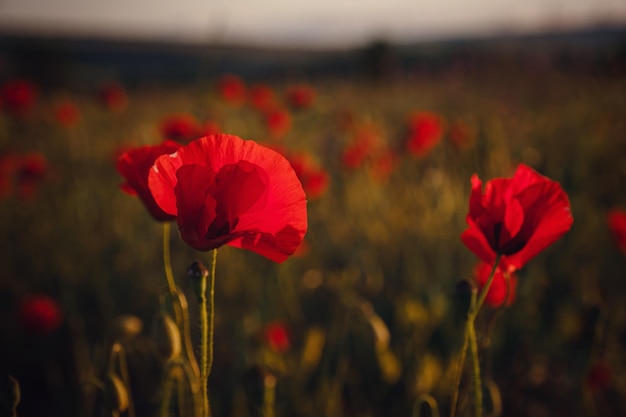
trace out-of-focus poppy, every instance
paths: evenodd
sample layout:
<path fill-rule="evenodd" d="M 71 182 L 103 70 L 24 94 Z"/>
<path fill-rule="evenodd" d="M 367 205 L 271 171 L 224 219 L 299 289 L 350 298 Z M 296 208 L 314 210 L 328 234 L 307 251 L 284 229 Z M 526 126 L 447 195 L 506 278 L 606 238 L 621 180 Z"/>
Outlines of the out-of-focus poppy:
<path fill-rule="evenodd" d="M 188 142 L 201 136 L 201 127 L 197 119 L 192 115 L 184 113 L 172 114 L 163 119 L 160 124 L 160 130 L 163 139 L 168 139 L 184 143 Z"/>
<path fill-rule="evenodd" d="M 22 156 L 16 173 L 17 188 L 18 196 L 24 200 L 30 200 L 34 198 L 41 182 L 45 179 L 49 171 L 49 168 L 47 160 L 43 154 L 36 152 L 31 152 Z"/>
<path fill-rule="evenodd" d="M 509 272 L 522 268 L 528 261 L 557 240 L 572 227 L 573 220 L 569 200 L 567 195 L 558 182 L 549 179 L 523 164 L 519 164 L 512 178 L 498 178 L 488 181 L 483 192 L 481 181 L 475 173 L 471 180 L 472 188 L 467 219 L 468 227 L 460 237 L 465 245 L 483 261 L 492 264 L 498 255 L 502 257 L 499 265 Z"/>
<path fill-rule="evenodd" d="M 448 132 L 448 136 L 450 140 L 456 147 L 461 149 L 470 147 L 475 143 L 476 137 L 476 132 L 475 127 L 462 120 L 457 120 L 452 122 L 449 128 Z"/>
<path fill-rule="evenodd" d="M 247 90 L 244 81 L 238 76 L 231 74 L 224 74 L 219 79 L 217 85 L 218 92 L 221 98 L 228 103 L 237 105 L 242 103 L 246 100 Z"/>
<path fill-rule="evenodd" d="M 188 245 L 197 250 L 206 251 L 226 245 L 250 250 L 275 262 L 282 262 L 298 248 L 307 230 L 306 198 L 302 186 L 289 162 L 281 155 L 252 141 L 247 141 L 232 135 L 214 135 L 198 139 L 181 148 L 175 154 L 159 156 L 149 173 L 149 186 L 156 201 L 163 211 L 176 217 L 181 236 Z"/>
<path fill-rule="evenodd" d="M 294 171 L 300 180 L 308 200 L 313 200 L 318 198 L 326 192 L 329 184 L 329 177 L 328 172 L 316 164 L 309 155 L 303 154 L 298 154 L 287 157 Z"/>
<path fill-rule="evenodd" d="M 287 328 L 285 324 L 281 322 L 276 321 L 268 324 L 265 328 L 264 334 L 266 342 L 273 351 L 277 353 L 283 353 L 289 350 L 291 344 L 289 338 L 289 333 Z"/>
<path fill-rule="evenodd" d="M 413 156 L 420 157 L 426 156 L 440 141 L 444 132 L 445 122 L 443 118 L 439 115 L 431 112 L 422 111 L 418 111 L 413 113 L 409 116 L 408 123 L 409 136 L 407 142 L 407 149 Z"/>
<path fill-rule="evenodd" d="M 110 111 L 122 111 L 128 107 L 128 96 L 126 92 L 120 84 L 113 82 L 108 82 L 101 85 L 98 90 L 98 98 L 101 104 Z"/>
<path fill-rule="evenodd" d="M 64 100 L 59 102 L 54 105 L 54 116 L 57 123 L 63 127 L 68 128 L 75 127 L 79 123 L 80 119 L 80 112 L 78 108 L 75 103 L 69 100 Z"/>
<path fill-rule="evenodd" d="M 607 220 L 608 226 L 619 249 L 626 254 L 626 211 L 624 210 L 615 208 L 615 209 L 610 210 L 607 216 Z"/>
<path fill-rule="evenodd" d="M 38 91 L 34 84 L 27 80 L 18 78 L 6 82 L 0 89 L 0 100 L 5 111 L 16 116 L 24 116 L 32 109 L 37 99 Z"/>
<path fill-rule="evenodd" d="M 286 101 L 292 108 L 297 109 L 305 109 L 311 107 L 315 102 L 316 96 L 317 94 L 315 89 L 311 86 L 307 84 L 297 84 L 288 87 L 286 93 Z"/>
<path fill-rule="evenodd" d="M 25 297 L 20 303 L 18 313 L 18 318 L 22 327 L 26 332 L 37 335 L 44 335 L 52 332 L 59 328 L 63 321 L 63 314 L 61 309 L 57 302 L 52 298 L 46 295 L 40 294 Z"/>
<path fill-rule="evenodd" d="M 248 95 L 250 104 L 256 109 L 260 111 L 268 111 L 276 106 L 276 96 L 274 90 L 268 86 L 264 84 L 256 84 L 250 87 Z"/>
<path fill-rule="evenodd" d="M 122 190 L 132 195 L 138 196 L 154 219 L 161 222 L 173 220 L 175 216 L 162 210 L 156 202 L 148 186 L 148 174 L 153 164 L 158 157 L 165 154 L 170 154 L 176 151 L 182 146 L 176 142 L 170 140 L 166 140 L 161 144 L 154 146 L 144 146 L 127 150 L 122 153 L 118 158 L 116 168 L 119 173 L 123 176 L 126 182 L 121 186 Z"/>
<path fill-rule="evenodd" d="M 291 114 L 285 109 L 276 108 L 269 111 L 265 114 L 265 122 L 268 130 L 271 135 L 276 139 L 281 138 L 287 134 L 291 128 L 292 122 Z"/>

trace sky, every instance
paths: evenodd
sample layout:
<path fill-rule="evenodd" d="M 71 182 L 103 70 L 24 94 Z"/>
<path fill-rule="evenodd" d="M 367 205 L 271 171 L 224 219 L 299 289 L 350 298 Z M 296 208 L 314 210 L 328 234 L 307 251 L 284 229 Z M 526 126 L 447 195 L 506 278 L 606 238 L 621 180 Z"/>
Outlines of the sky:
<path fill-rule="evenodd" d="M 520 33 L 544 29 L 563 29 L 604 22 L 626 24 L 626 0 L 313 0 L 4 0 L 0 0 L 0 30 L 25 31 L 41 34 L 84 35 L 100 37 L 146 39 L 174 41 L 198 41 L 251 43 L 278 46 L 356 46 L 375 39 L 402 41 L 488 35 L 494 33 Z"/>

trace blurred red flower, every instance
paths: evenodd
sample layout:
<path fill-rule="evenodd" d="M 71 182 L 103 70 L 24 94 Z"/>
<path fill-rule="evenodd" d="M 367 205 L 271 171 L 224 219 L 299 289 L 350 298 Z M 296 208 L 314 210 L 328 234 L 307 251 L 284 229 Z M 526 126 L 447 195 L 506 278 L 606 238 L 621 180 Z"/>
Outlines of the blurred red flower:
<path fill-rule="evenodd" d="M 517 278 L 513 273 L 509 274 L 509 287 L 508 298 L 507 295 L 507 285 L 504 273 L 499 267 L 497 267 L 490 287 L 485 299 L 485 303 L 490 306 L 496 308 L 501 306 L 504 302 L 506 306 L 510 306 L 515 300 L 517 284 Z M 479 263 L 474 270 L 474 276 L 479 292 L 481 291 L 487 282 L 492 269 L 492 265 L 487 263 Z"/>
<path fill-rule="evenodd" d="M 375 148 L 380 147 L 381 141 L 382 143 L 381 135 L 377 126 L 371 123 L 366 123 L 364 125 L 357 127 L 353 133 L 351 144 L 344 149 L 341 155 L 341 162 L 344 168 L 349 169 L 355 169 L 361 166 L 372 153 Z"/>
<path fill-rule="evenodd" d="M 126 182 L 121 186 L 122 190 L 132 195 L 138 196 L 154 219 L 161 222 L 173 220 L 176 216 L 163 211 L 156 202 L 148 186 L 148 176 L 150 169 L 158 157 L 165 154 L 170 154 L 177 151 L 182 145 L 170 140 L 166 140 L 162 144 L 154 146 L 144 146 L 127 150 L 118 157 L 116 168 L 119 174 L 123 176 Z"/>
<path fill-rule="evenodd" d="M 101 85 L 98 91 L 98 97 L 101 103 L 110 111 L 123 111 L 128 105 L 128 96 L 122 86 L 113 82 L 109 82 Z"/>
<path fill-rule="evenodd" d="M 417 111 L 410 115 L 408 121 L 409 137 L 407 143 L 407 150 L 413 155 L 417 157 L 424 157 L 438 144 L 442 137 L 445 126 L 445 120 L 439 115 L 431 112 L 421 111 Z"/>
<path fill-rule="evenodd" d="M 375 156 L 372 162 L 370 169 L 370 173 L 373 178 L 379 181 L 387 180 L 393 171 L 396 165 L 398 159 L 396 155 L 393 151 L 388 149 L 383 151 Z"/>
<path fill-rule="evenodd" d="M 329 181 L 329 176 L 326 170 L 318 166 L 313 162 L 312 158 L 304 154 L 299 154 L 288 157 L 288 159 L 297 176 L 301 182 L 308 200 L 313 200 L 318 198 L 324 194 L 328 187 Z"/>
<path fill-rule="evenodd" d="M 8 112 L 16 116 L 22 116 L 28 113 L 32 108 L 37 100 L 38 92 L 36 87 L 30 81 L 23 79 L 13 79 L 5 83 L 0 90 L 0 100 L 3 104 L 3 108 Z"/>
<path fill-rule="evenodd" d="M 16 173 L 18 171 L 21 161 L 21 157 L 18 155 L 13 153 L 9 153 L 0 156 L 0 198 L 7 198 L 13 193 L 14 189 Z"/>
<path fill-rule="evenodd" d="M 620 250 L 626 254 L 626 211 L 624 210 L 615 208 L 615 209 L 610 210 L 607 216 L 607 222 L 614 239 Z"/>
<path fill-rule="evenodd" d="M 291 115 L 287 110 L 278 108 L 268 111 L 265 115 L 265 120 L 266 126 L 270 134 L 275 138 L 280 138 L 284 136 L 288 133 L 291 128 L 292 124 L 292 120 Z"/>
<path fill-rule="evenodd" d="M 268 86 L 264 84 L 256 84 L 251 86 L 249 92 L 249 100 L 251 105 L 256 109 L 260 111 L 265 111 L 269 110 L 275 106 L 276 102 L 276 97 L 274 91 Z"/>
<path fill-rule="evenodd" d="M 25 200 L 31 200 L 35 196 L 40 184 L 43 179 L 45 179 L 49 171 L 48 162 L 44 155 L 36 152 L 32 152 L 24 155 L 20 158 L 16 173 L 17 177 L 17 190 L 19 197 Z"/>
<path fill-rule="evenodd" d="M 289 87 L 286 92 L 286 101 L 292 108 L 297 109 L 305 109 L 310 107 L 314 104 L 316 97 L 316 93 L 315 89 L 311 86 L 306 84 L 297 84 Z"/>
<path fill-rule="evenodd" d="M 78 108 L 74 102 L 68 100 L 64 100 L 59 102 L 54 105 L 54 115 L 57 122 L 63 127 L 67 128 L 71 128 L 77 125 L 80 119 L 80 113 Z"/>
<path fill-rule="evenodd" d="M 200 138 L 179 149 L 176 154 L 160 156 L 149 173 L 149 186 L 156 201 L 163 211 L 176 217 L 182 239 L 195 250 L 206 251 L 217 248 L 225 244 L 252 251 L 276 262 L 282 262 L 298 248 L 307 230 L 306 198 L 301 184 L 288 161 L 281 155 L 252 141 L 243 140 L 236 136 L 223 134 Z"/>
<path fill-rule="evenodd" d="M 590 366 L 586 374 L 585 383 L 588 388 L 595 391 L 599 390 L 603 390 L 609 388 L 613 382 L 613 373 L 610 366 L 606 362 L 602 360 L 597 360 Z"/>
<path fill-rule="evenodd" d="M 276 321 L 271 323 L 266 326 L 265 331 L 265 339 L 268 344 L 273 351 L 277 353 L 283 353 L 289 350 L 290 346 L 290 343 L 288 330 L 284 323 Z"/>
<path fill-rule="evenodd" d="M 468 227 L 460 236 L 466 246 L 485 262 L 493 264 L 497 255 L 501 255 L 500 266 L 509 272 L 522 268 L 528 261 L 557 240 L 571 228 L 573 221 L 568 196 L 558 183 L 539 174 L 526 165 L 519 164 L 512 178 L 498 178 L 488 181 L 483 192 L 481 181 L 475 173 L 471 180 L 472 188 L 467 219 Z"/>
<path fill-rule="evenodd" d="M 231 74 L 224 74 L 219 79 L 217 85 L 218 92 L 222 99 L 232 104 L 242 104 L 246 99 L 246 86 L 243 80 L 238 76 Z"/>
<path fill-rule="evenodd" d="M 461 148 L 465 148 L 469 147 L 475 143 L 476 137 L 476 132 L 474 127 L 461 120 L 457 120 L 450 125 L 449 131 L 448 135 L 450 140 L 456 147 Z"/>
<path fill-rule="evenodd" d="M 60 326 L 63 321 L 63 314 L 57 302 L 52 298 L 46 295 L 39 294 L 30 296 L 23 299 L 19 305 L 18 316 L 19 322 L 24 330 L 33 334 L 42 335 L 50 333 L 56 330 Z"/>
<path fill-rule="evenodd" d="M 206 120 L 199 128 L 199 133 L 198 137 L 213 135 L 217 134 L 222 133 L 221 129 L 218 123 L 210 120 Z"/>
<path fill-rule="evenodd" d="M 172 114 L 163 119 L 160 125 L 160 130 L 163 138 L 185 143 L 202 136 L 201 134 L 202 128 L 196 118 L 189 114 L 180 113 L 182 114 Z"/>

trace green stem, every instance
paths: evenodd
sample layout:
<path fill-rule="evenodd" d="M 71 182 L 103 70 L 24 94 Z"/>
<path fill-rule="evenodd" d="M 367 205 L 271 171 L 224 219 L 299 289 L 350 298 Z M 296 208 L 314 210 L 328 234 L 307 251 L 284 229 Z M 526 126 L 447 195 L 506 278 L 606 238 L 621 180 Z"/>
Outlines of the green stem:
<path fill-rule="evenodd" d="M 174 278 L 172 270 L 170 252 L 170 240 L 171 222 L 163 222 L 163 251 L 164 267 L 167 285 L 170 294 L 174 294 L 176 291 L 176 287 Z"/>
<path fill-rule="evenodd" d="M 469 324 L 468 328 L 469 332 L 469 347 L 471 354 L 472 362 L 474 393 L 474 401 L 475 417 L 482 417 L 482 387 L 480 373 L 480 367 L 477 340 L 475 330 L 474 321 L 472 320 Z"/>
<path fill-rule="evenodd" d="M 492 284 L 495 274 L 497 267 L 498 267 L 501 256 L 497 255 L 493 265 L 488 279 L 486 283 L 483 287 L 481 291 L 475 304 L 471 305 L 469 317 L 473 320 L 477 315 L 485 299 Z"/>
<path fill-rule="evenodd" d="M 215 305 L 214 301 L 215 295 L 215 278 L 217 249 L 213 249 L 209 288 L 208 306 L 211 312 L 207 312 L 207 297 L 205 292 L 200 294 L 201 322 L 201 385 L 203 404 L 203 416 L 208 417 L 211 415 L 208 388 L 208 381 L 213 363 L 214 349 Z M 206 275 L 201 278 L 206 281 Z M 203 284 L 201 288 L 207 288 Z"/>
<path fill-rule="evenodd" d="M 466 357 L 466 353 L 469 345 L 469 337 L 468 324 L 467 322 L 464 331 L 464 339 L 462 347 L 460 353 L 459 359 L 457 363 L 455 374 L 454 384 L 454 388 L 451 401 L 450 410 L 450 417 L 454 417 L 456 413 L 456 409 L 458 400 L 459 391 L 462 373 Z"/>

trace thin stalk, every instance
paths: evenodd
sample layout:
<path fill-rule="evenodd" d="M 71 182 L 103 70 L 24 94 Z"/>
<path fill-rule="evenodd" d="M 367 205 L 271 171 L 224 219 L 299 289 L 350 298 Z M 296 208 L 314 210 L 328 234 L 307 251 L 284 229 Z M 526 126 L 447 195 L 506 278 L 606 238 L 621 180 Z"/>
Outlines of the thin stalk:
<path fill-rule="evenodd" d="M 163 251 L 164 267 L 166 279 L 168 290 L 170 294 L 174 294 L 176 291 L 176 287 L 174 278 L 172 270 L 170 252 L 170 240 L 171 222 L 163 222 Z"/>
<path fill-rule="evenodd" d="M 215 278 L 217 249 L 213 249 L 209 288 L 208 306 L 210 312 L 207 311 L 207 299 L 206 292 L 202 291 L 200 295 L 201 323 L 201 385 L 203 408 L 203 417 L 209 417 L 211 414 L 208 387 L 208 382 L 213 362 L 214 348 L 215 306 L 214 297 L 215 299 Z M 206 289 L 206 283 L 202 283 L 201 287 Z M 202 275 L 202 280 L 206 280 L 206 275 Z"/>
<path fill-rule="evenodd" d="M 469 340 L 468 321 L 466 324 L 464 331 L 464 339 L 460 354 L 455 371 L 454 388 L 451 400 L 450 409 L 450 417 L 454 417 L 456 414 L 456 409 L 458 400 L 460 384 L 467 352 L 469 344 Z"/>
<path fill-rule="evenodd" d="M 497 255 L 493 265 L 488 279 L 486 283 L 482 289 L 475 304 L 472 305 L 469 316 L 474 320 L 478 313 L 487 295 L 493 281 L 495 274 L 495 272 L 498 266 L 501 256 Z"/>
<path fill-rule="evenodd" d="M 482 417 L 482 387 L 480 373 L 480 366 L 476 334 L 475 332 L 474 321 L 472 320 L 468 326 L 469 334 L 469 347 L 472 359 L 473 380 L 474 390 L 474 403 L 475 417 Z"/>

